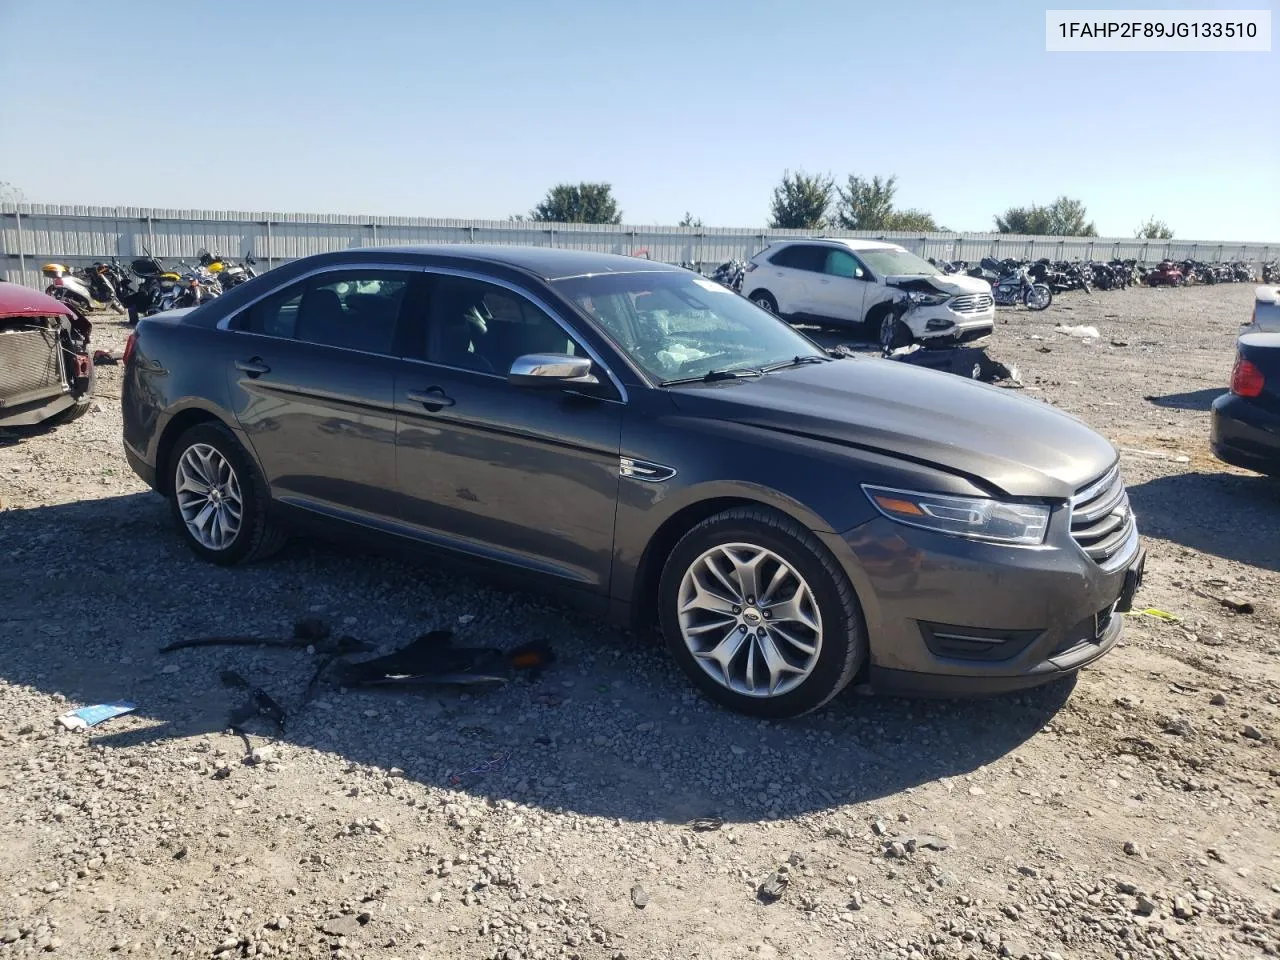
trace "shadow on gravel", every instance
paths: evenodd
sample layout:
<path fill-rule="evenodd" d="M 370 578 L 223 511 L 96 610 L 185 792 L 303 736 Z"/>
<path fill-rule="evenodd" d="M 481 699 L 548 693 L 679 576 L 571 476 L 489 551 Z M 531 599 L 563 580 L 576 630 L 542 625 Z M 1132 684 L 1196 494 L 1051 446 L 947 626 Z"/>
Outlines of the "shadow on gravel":
<path fill-rule="evenodd" d="M 1280 554 L 1276 546 L 1280 541 L 1280 482 L 1260 476 L 1246 476 L 1224 473 L 1188 473 L 1160 477 L 1129 488 L 1129 494 L 1143 534 L 1175 542 L 1199 551 L 1267 570 L 1280 571 Z"/>
<path fill-rule="evenodd" d="M 1149 396 L 1145 398 L 1154 405 L 1164 408 L 1208 412 L 1213 402 L 1227 390 L 1223 387 L 1216 387 L 1203 390 L 1158 396 Z"/>
<path fill-rule="evenodd" d="M 739 821 L 794 817 L 845 803 L 874 800 L 932 780 L 965 775 L 1000 758 L 1043 729 L 1072 693 L 1071 679 L 1016 696 L 962 702 L 897 700 L 847 693 L 819 714 L 789 723 L 759 722 L 729 713 L 696 697 L 660 646 L 540 601 L 423 565 L 299 542 L 268 563 L 230 570 L 201 563 L 177 540 L 163 500 L 149 493 L 0 513 L 0 679 L 82 705 L 124 698 L 138 703 L 137 714 L 112 720 L 87 734 L 101 747 L 132 752 L 175 782 L 211 774 L 195 757 L 238 770 L 245 746 L 226 730 L 230 712 L 245 701 L 245 691 L 222 686 L 219 673 L 232 669 L 269 693 L 288 713 L 278 773 L 328 783 L 343 769 L 292 749 L 293 745 L 321 750 L 358 767 L 340 779 L 378 789 L 392 766 L 412 780 L 489 798 L 630 821 L 681 821 L 710 816 Z M 460 643 L 509 647 L 537 637 L 552 641 L 558 661 L 537 681 L 521 680 L 487 694 L 359 692 L 324 687 L 304 705 L 304 692 L 318 665 L 305 651 L 205 647 L 161 655 L 157 649 L 175 639 L 228 633 L 287 637 L 294 618 L 324 616 L 340 631 L 391 649 L 432 628 L 454 628 Z M 21 705 L 21 691 L 0 690 Z"/>

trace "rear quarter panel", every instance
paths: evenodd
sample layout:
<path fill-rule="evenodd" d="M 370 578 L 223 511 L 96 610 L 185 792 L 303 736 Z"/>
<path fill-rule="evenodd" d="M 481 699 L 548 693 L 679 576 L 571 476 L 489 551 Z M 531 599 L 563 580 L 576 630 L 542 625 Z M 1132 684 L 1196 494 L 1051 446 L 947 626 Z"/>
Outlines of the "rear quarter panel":
<path fill-rule="evenodd" d="M 216 417 L 239 434 L 238 423 L 230 409 L 227 371 L 233 360 L 234 334 L 216 329 L 193 326 L 179 318 L 169 319 L 162 316 L 141 320 L 136 330 L 136 344 L 125 373 L 122 391 L 123 441 L 131 452 L 153 468 L 163 466 L 157 463 L 157 450 L 167 427 L 184 411 L 199 410 Z"/>

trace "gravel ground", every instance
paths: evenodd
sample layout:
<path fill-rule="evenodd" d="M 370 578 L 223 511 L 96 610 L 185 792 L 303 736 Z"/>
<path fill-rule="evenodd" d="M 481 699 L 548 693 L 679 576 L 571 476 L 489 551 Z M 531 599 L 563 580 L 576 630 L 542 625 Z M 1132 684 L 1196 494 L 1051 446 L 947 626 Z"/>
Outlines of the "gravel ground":
<path fill-rule="evenodd" d="M 1081 416 L 1117 443 L 1151 555 L 1139 605 L 1171 612 L 1180 622 L 1132 616 L 1125 643 L 1075 681 L 980 702 L 909 701 L 847 693 L 818 715 L 788 724 L 750 721 L 701 702 L 655 645 L 544 603 L 423 566 L 301 542 L 266 564 L 228 571 L 196 562 L 171 530 L 165 505 L 132 476 L 120 451 L 119 368 L 102 368 L 96 410 L 79 422 L 0 447 L 0 957 L 47 952 L 75 957 L 724 958 L 1233 958 L 1280 954 L 1280 855 L 1276 814 L 1280 688 L 1280 485 L 1214 462 L 1207 449 L 1208 405 L 1228 379 L 1234 336 L 1251 309 L 1252 286 L 1065 294 L 1048 312 L 1001 311 L 993 355 L 1019 368 L 1027 392 Z M 468 643 L 550 639 L 560 658 L 542 677 L 478 696 L 351 693 L 325 687 L 303 705 L 316 655 L 245 647 L 156 652 L 172 639 L 213 634 L 287 635 L 295 618 L 311 616 L 388 650 L 431 628 L 452 628 Z M 230 733 L 228 717 L 247 694 L 219 681 L 229 668 L 266 690 L 289 713 L 284 735 Z M 57 729 L 53 718 L 72 707 L 120 698 L 136 700 L 139 711 L 80 734 Z M 120 349 L 127 330 L 101 317 L 95 346 Z M 1096 325 L 1102 337 L 1090 343 L 1054 332 L 1056 323 Z M 759 888 L 779 872 L 787 882 L 775 900 Z M 721 817 L 719 829 L 693 829 L 697 817 Z"/>

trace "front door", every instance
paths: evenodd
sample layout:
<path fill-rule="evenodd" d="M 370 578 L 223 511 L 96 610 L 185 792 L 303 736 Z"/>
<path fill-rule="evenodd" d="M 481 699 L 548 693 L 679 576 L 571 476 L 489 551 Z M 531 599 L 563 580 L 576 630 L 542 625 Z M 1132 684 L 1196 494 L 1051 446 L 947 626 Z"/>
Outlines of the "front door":
<path fill-rule="evenodd" d="M 411 286 L 422 283 L 421 270 L 342 268 L 308 278 L 254 304 L 234 320 L 236 350 L 230 371 L 232 407 L 263 469 L 274 499 L 331 515 L 383 514 L 387 491 L 394 489 L 396 420 L 393 379 L 399 362 L 392 355 L 396 321 Z"/>
<path fill-rule="evenodd" d="M 404 516 L 429 541 L 474 556 L 487 558 L 602 593 L 608 590 L 619 474 L 619 451 L 623 403 L 600 370 L 600 388 L 590 393 L 512 386 L 506 378 L 515 357 L 531 353 L 585 354 L 582 347 L 547 311 L 519 292 L 492 282 L 438 274 L 429 283 L 418 361 L 405 360 L 397 375 L 395 404 L 398 413 L 397 480 Z"/>

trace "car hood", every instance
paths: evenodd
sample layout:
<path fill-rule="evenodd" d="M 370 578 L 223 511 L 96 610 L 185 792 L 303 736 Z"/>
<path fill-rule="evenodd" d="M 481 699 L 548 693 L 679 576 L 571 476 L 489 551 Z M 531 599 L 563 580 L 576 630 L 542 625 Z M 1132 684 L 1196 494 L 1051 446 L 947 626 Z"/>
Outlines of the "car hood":
<path fill-rule="evenodd" d="M 987 281 L 964 274 L 953 274 L 949 275 L 919 276 L 907 276 L 897 275 L 885 277 L 885 281 L 887 285 L 900 287 L 904 289 L 920 291 L 931 287 L 939 291 L 949 293 L 953 295 L 991 293 L 991 285 Z"/>
<path fill-rule="evenodd" d="M 1117 461 L 1117 452 L 1106 439 L 1073 417 L 1042 402 L 950 374 L 876 358 L 847 358 L 827 363 L 788 368 L 755 378 L 667 387 L 681 411 L 693 416 L 720 419 L 780 432 L 819 438 L 927 463 L 963 475 L 1012 496 L 1064 499 L 1108 470 Z"/>

